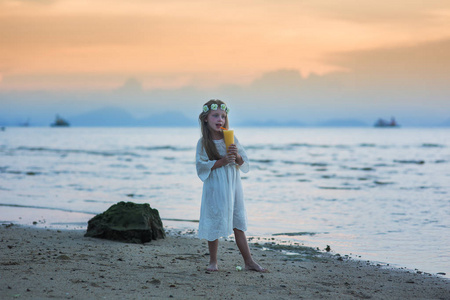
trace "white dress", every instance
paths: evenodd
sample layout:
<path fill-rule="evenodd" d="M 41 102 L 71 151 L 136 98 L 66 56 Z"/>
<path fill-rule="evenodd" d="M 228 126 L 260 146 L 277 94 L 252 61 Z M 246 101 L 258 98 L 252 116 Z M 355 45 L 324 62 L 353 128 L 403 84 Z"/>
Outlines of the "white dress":
<path fill-rule="evenodd" d="M 196 162 L 197 173 L 200 179 L 204 182 L 203 188 L 198 237 L 205 240 L 213 241 L 221 237 L 225 237 L 232 234 L 234 228 L 244 231 L 247 231 L 247 218 L 245 209 L 242 185 L 239 170 L 247 174 L 249 170 L 248 158 L 244 149 L 235 137 L 235 143 L 238 149 L 238 153 L 242 156 L 244 162 L 241 166 L 230 164 L 211 170 L 217 160 L 209 160 L 205 150 L 202 144 L 202 137 L 197 143 Z M 224 140 L 213 140 L 219 153 L 222 157 L 226 155 L 226 148 Z"/>

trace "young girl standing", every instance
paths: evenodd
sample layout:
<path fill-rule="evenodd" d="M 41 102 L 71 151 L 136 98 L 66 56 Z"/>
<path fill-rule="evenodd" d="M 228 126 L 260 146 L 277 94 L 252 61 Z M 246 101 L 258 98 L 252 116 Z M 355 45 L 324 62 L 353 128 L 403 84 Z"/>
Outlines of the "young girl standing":
<path fill-rule="evenodd" d="M 207 240 L 210 253 L 210 261 L 207 271 L 218 271 L 218 262 L 217 258 L 218 246 L 218 239 L 229 235 L 234 231 L 236 243 L 244 260 L 246 270 L 252 270 L 260 272 L 267 271 L 254 261 L 251 255 L 246 236 L 244 232 L 247 228 L 247 219 L 244 204 L 242 185 L 239 170 L 245 173 L 249 171 L 248 159 L 244 149 L 235 137 L 235 144 L 230 145 L 227 153 L 223 136 L 222 127 L 228 129 L 228 114 L 229 110 L 224 102 L 220 100 L 210 100 L 203 107 L 203 111 L 199 116 L 202 135 L 197 145 L 196 158 L 197 175 L 204 182 L 199 227 L 199 238 Z"/>

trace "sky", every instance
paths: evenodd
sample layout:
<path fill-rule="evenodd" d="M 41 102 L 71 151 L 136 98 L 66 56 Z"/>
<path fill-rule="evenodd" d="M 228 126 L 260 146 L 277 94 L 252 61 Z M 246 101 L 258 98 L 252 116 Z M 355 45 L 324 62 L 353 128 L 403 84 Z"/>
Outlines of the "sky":
<path fill-rule="evenodd" d="M 163 111 L 182 111 L 188 118 L 196 119 L 204 102 L 212 98 L 224 99 L 230 107 L 235 121 L 294 120 L 312 124 L 330 119 L 358 119 L 372 124 L 378 117 L 389 118 L 394 115 L 404 125 L 436 125 L 450 120 L 450 0 L 398 0 L 394 1 L 356 0 L 250 0 L 246 1 L 186 0 L 95 0 L 0 0 L 0 121 L 12 123 L 29 118 L 37 124 L 51 118 L 57 113 L 68 116 L 110 106 L 124 108 L 139 119 Z"/>

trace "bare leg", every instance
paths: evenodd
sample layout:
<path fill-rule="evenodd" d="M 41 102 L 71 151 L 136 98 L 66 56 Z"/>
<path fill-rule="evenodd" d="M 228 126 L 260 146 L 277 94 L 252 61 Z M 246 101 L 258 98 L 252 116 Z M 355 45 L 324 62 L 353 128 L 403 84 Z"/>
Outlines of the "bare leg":
<path fill-rule="evenodd" d="M 250 270 L 260 272 L 267 272 L 267 270 L 262 267 L 253 260 L 248 244 L 246 236 L 244 232 L 240 230 L 236 229 L 234 229 L 234 231 L 236 243 L 239 249 L 244 260 L 246 270 Z"/>
<path fill-rule="evenodd" d="M 218 246 L 219 242 L 217 238 L 215 241 L 208 241 L 208 245 L 210 254 L 210 261 L 209 265 L 207 269 L 209 271 L 218 271 L 218 262 L 217 258 Z"/>

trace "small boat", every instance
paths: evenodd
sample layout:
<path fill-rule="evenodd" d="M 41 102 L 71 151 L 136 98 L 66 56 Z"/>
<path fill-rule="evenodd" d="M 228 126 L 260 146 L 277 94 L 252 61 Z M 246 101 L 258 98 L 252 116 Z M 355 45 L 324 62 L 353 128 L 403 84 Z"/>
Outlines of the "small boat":
<path fill-rule="evenodd" d="M 55 122 L 50 125 L 52 127 L 68 127 L 70 126 L 69 122 L 68 122 L 62 118 L 58 115 L 56 115 Z"/>
<path fill-rule="evenodd" d="M 398 127 L 400 126 L 396 121 L 394 117 L 392 117 L 390 121 L 385 120 L 380 118 L 381 119 L 378 119 L 374 125 L 376 127 Z"/>

